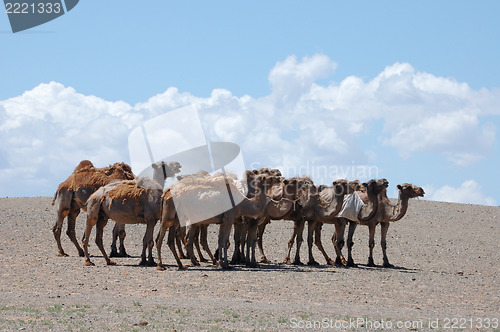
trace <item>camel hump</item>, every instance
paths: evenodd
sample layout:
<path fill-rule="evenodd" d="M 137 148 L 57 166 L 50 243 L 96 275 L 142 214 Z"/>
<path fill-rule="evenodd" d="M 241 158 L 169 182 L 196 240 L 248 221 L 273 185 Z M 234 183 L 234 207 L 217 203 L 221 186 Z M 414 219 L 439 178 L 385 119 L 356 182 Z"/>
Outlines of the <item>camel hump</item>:
<path fill-rule="evenodd" d="M 80 162 L 75 169 L 74 172 L 76 172 L 85 168 L 87 168 L 94 167 L 94 166 L 91 161 L 87 160 L 84 160 Z"/>

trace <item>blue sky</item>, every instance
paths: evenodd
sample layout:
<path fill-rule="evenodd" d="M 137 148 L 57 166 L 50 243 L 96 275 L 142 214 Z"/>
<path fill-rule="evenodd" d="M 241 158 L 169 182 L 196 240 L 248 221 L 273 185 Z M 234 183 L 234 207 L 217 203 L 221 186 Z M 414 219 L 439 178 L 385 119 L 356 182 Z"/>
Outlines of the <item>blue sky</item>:
<path fill-rule="evenodd" d="M 372 1 L 251 1 L 246 2 L 82 0 L 72 11 L 55 20 L 24 32 L 12 34 L 6 13 L 0 14 L 0 167 L 0 196 L 28 196 L 51 195 L 81 159 L 90 159 L 98 166 L 128 159 L 127 135 L 136 126 L 162 112 L 196 103 L 210 139 L 231 140 L 241 145 L 246 163 L 259 162 L 263 166 L 281 166 L 290 172 L 304 165 L 372 165 L 377 167 L 379 176 L 388 178 L 393 189 L 397 183 L 412 182 L 425 188 L 429 199 L 499 205 L 498 184 L 500 109 L 500 3 L 496 1 L 422 1 L 418 2 Z"/>

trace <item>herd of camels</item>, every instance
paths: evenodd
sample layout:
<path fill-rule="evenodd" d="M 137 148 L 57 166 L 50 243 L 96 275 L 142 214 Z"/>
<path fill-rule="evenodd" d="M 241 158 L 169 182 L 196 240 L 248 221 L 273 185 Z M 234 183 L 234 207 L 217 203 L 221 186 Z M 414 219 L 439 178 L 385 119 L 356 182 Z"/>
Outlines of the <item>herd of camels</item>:
<path fill-rule="evenodd" d="M 294 222 L 293 234 L 289 242 L 285 263 L 301 264 L 300 252 L 305 224 L 308 224 L 308 265 L 318 265 L 312 254 L 313 243 L 317 246 L 328 264 L 356 266 L 352 256 L 353 236 L 358 223 L 369 227 L 369 249 L 368 266 L 374 266 L 373 254 L 376 225 L 381 224 L 381 246 L 383 254 L 383 267 L 391 267 L 386 252 L 386 236 L 390 223 L 401 219 L 407 211 L 409 198 L 424 197 L 424 189 L 407 183 L 398 185 L 399 197 L 396 205 L 391 204 L 386 192 L 389 183 L 386 179 L 372 180 L 362 184 L 358 181 L 336 180 L 330 185 L 315 185 L 309 177 L 284 178 L 279 170 L 266 168 L 245 172 L 243 179 L 246 183 L 245 190 L 241 190 L 241 181 L 229 174 L 210 174 L 203 172 L 186 176 L 176 176 L 179 181 L 164 190 L 165 180 L 180 172 L 181 166 L 178 162 L 157 162 L 152 165 L 154 174 L 152 179 L 145 177 L 138 178 L 133 174 L 130 166 L 122 162 L 98 169 L 87 159 L 78 165 L 70 176 L 59 185 L 52 203 L 57 209 L 57 219 L 53 232 L 60 256 L 67 256 L 61 245 L 61 234 L 63 221 L 67 216 L 67 234 L 76 247 L 80 256 L 85 257 L 85 265 L 93 265 L 88 255 L 88 244 L 92 229 L 96 226 L 96 243 L 108 265 L 115 265 L 110 257 L 128 257 L 124 246 L 125 224 L 146 224 L 140 265 L 156 265 L 159 270 L 165 269 L 161 256 L 161 249 L 165 234 L 169 231 L 167 242 L 180 270 L 185 268 L 180 258 L 189 258 L 194 266 L 200 264 L 194 253 L 195 246 L 200 261 L 207 261 L 201 253 L 200 244 L 209 256 L 213 264 L 217 264 L 222 268 L 229 268 L 231 264 L 242 263 L 256 268 L 255 248 L 257 244 L 261 255 L 260 262 L 270 262 L 264 254 L 263 237 L 266 225 L 272 220 L 290 220 Z M 218 196 L 212 194 L 222 189 L 230 191 L 233 199 L 239 203 L 219 215 L 185 226 L 178 221 L 182 217 L 176 209 L 175 199 L 191 195 L 191 206 L 209 206 Z M 335 225 L 335 230 L 332 239 L 336 254 L 335 262 L 326 254 L 321 241 L 321 230 L 324 223 Z M 349 218 L 339 215 L 345 201 L 354 193 L 363 201 L 355 216 Z M 213 255 L 207 243 L 207 229 L 209 224 L 220 224 L 218 248 Z M 81 209 L 88 211 L 82 248 L 76 238 L 75 223 Z M 103 230 L 109 219 L 114 221 L 112 250 L 109 256 L 103 248 Z M 234 249 L 232 259 L 228 261 L 227 252 L 230 234 L 234 225 Z M 345 228 L 348 224 L 347 246 L 348 256 L 346 261 L 342 255 Z M 160 221 L 160 229 L 154 242 L 153 237 L 154 226 Z M 154 261 L 152 252 L 154 243 L 157 249 L 158 263 Z M 200 187 L 210 191 L 212 195 L 199 195 Z M 292 262 L 290 255 L 295 241 L 296 253 Z M 118 238 L 121 243 L 117 249 Z"/>

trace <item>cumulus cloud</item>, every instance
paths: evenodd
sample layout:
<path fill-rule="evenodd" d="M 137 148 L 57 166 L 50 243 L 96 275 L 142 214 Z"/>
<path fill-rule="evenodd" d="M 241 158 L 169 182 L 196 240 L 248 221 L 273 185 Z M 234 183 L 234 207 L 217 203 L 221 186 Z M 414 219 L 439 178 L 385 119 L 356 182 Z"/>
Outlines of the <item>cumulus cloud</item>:
<path fill-rule="evenodd" d="M 206 98 L 198 97 L 173 87 L 140 103 L 130 105 L 122 101 L 111 102 L 95 96 L 86 96 L 55 82 L 41 84 L 20 96 L 0 101 L 0 195 L 50 194 L 82 159 L 90 159 L 99 167 L 118 161 L 129 161 L 127 142 L 131 130 L 142 123 L 166 112 L 188 105 L 196 107 L 200 116 L 206 138 L 210 141 L 231 141 L 241 146 L 247 166 L 258 167 L 274 166 L 289 170 L 289 176 L 306 163 L 317 165 L 366 165 L 377 160 L 377 152 L 363 147 L 359 140 L 367 137 L 382 144 L 387 149 L 396 149 L 403 158 L 411 158 L 415 153 L 428 152 L 444 156 L 453 164 L 465 166 L 478 162 L 491 152 L 496 138 L 496 127 L 483 121 L 483 116 L 500 114 L 495 104 L 500 98 L 500 91 L 482 89 L 478 91 L 473 90 L 465 83 L 416 71 L 410 64 L 399 63 L 389 66 L 373 79 L 367 81 L 354 76 L 324 85 L 316 83 L 318 79 L 328 77 L 336 68 L 336 63 L 323 54 L 299 59 L 292 55 L 277 63 L 268 74 L 272 93 L 264 97 L 236 96 L 226 89 L 216 89 Z M 318 178 L 322 183 L 332 179 Z"/>
<path fill-rule="evenodd" d="M 494 198 L 484 195 L 482 191 L 482 187 L 474 180 L 467 180 L 458 187 L 454 187 L 446 185 L 434 191 L 429 197 L 429 199 L 437 201 L 442 201 L 458 203 L 465 203 L 485 205 L 497 206 L 497 202 Z"/>

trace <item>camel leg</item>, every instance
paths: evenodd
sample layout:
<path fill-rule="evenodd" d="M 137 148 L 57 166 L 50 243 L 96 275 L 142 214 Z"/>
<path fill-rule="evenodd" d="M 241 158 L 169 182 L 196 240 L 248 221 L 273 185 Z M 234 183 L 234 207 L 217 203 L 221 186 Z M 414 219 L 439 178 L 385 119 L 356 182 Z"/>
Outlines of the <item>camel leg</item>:
<path fill-rule="evenodd" d="M 283 263 L 287 264 L 291 264 L 291 260 L 290 258 L 291 252 L 292 246 L 293 248 L 295 238 L 297 233 L 297 222 L 294 222 L 294 228 L 293 233 L 289 241 L 288 242 L 288 248 L 287 255 L 284 260 Z"/>
<path fill-rule="evenodd" d="M 141 260 L 139 264 L 139 265 L 143 265 L 152 266 L 156 265 L 153 258 L 152 254 L 153 240 L 153 233 L 156 222 L 157 221 L 147 221 L 146 230 L 145 234 L 143 238 L 143 247 L 141 256 Z M 148 251 L 148 260 L 146 260 L 146 248 Z"/>
<path fill-rule="evenodd" d="M 347 263 L 346 265 L 350 267 L 357 267 L 357 266 L 354 262 L 352 256 L 352 249 L 354 244 L 353 240 L 353 236 L 356 228 L 358 224 L 355 222 L 351 221 L 349 222 L 348 237 L 347 243 L 348 251 L 348 258 Z"/>
<path fill-rule="evenodd" d="M 58 247 L 58 254 L 57 256 L 61 257 L 68 256 L 64 251 L 61 244 L 61 235 L 62 227 L 64 219 L 69 214 L 70 210 L 69 209 L 65 209 L 60 211 L 58 210 L 56 223 L 55 224 L 52 229 L 52 231 Z"/>
<path fill-rule="evenodd" d="M 95 264 L 90 261 L 90 258 L 88 252 L 88 244 L 92 229 L 96 224 L 97 222 L 97 218 L 92 218 L 88 213 L 87 217 L 85 233 L 84 232 L 83 246 L 85 261 L 85 265 L 87 266 L 91 266 Z"/>
<path fill-rule="evenodd" d="M 219 232 L 219 239 L 218 243 L 219 249 L 219 266 L 224 269 L 230 268 L 227 257 L 227 245 L 231 231 L 232 226 L 234 221 L 234 215 L 231 211 L 227 211 L 223 216 L 223 221 L 220 227 Z"/>
<path fill-rule="evenodd" d="M 194 239 L 194 244 L 196 248 L 200 262 L 209 262 L 203 256 L 200 247 L 200 235 L 201 227 L 197 227 L 196 234 L 195 232 Z"/>
<path fill-rule="evenodd" d="M 111 246 L 111 251 L 109 255 L 111 257 L 130 257 L 130 255 L 128 255 L 124 246 L 124 241 L 126 236 L 125 225 L 126 224 L 123 224 L 115 223 L 114 227 L 112 232 L 113 238 Z M 119 252 L 117 249 L 117 239 L 121 240 L 120 241 L 120 243 Z"/>
<path fill-rule="evenodd" d="M 315 231 L 315 237 L 314 242 L 319 251 L 322 253 L 328 265 L 333 265 L 334 263 L 333 261 L 328 255 L 324 249 L 324 248 L 322 245 L 321 236 L 321 232 L 323 224 L 320 222 L 319 222 L 316 228 L 317 228 Z"/>
<path fill-rule="evenodd" d="M 179 228 L 174 225 L 169 228 L 169 234 L 167 242 L 168 245 L 178 265 L 178 269 L 181 270 L 187 269 L 186 268 L 182 263 L 179 257 L 175 248 L 176 246 L 176 240 L 178 237 L 177 232 L 178 234 L 178 229 Z"/>
<path fill-rule="evenodd" d="M 156 244 L 158 260 L 157 265 L 157 270 L 165 270 L 165 268 L 163 265 L 161 255 L 161 249 L 165 235 L 167 230 L 167 226 L 166 222 L 161 221 L 160 227 L 156 240 Z M 170 232 L 169 234 L 169 239 L 170 237 Z M 174 252 L 175 250 L 175 245 L 174 247 Z"/>
<path fill-rule="evenodd" d="M 266 220 L 266 221 L 258 226 L 257 243 L 259 250 L 259 251 L 261 255 L 260 262 L 265 263 L 271 263 L 271 262 L 265 255 L 263 248 L 263 236 L 265 229 L 266 226 L 268 222 L 268 220 Z"/>
<path fill-rule="evenodd" d="M 238 222 L 234 224 L 234 232 L 233 236 L 235 244 L 235 246 L 232 258 L 230 262 L 232 264 L 237 264 L 242 262 L 242 248 L 240 248 L 242 240 L 243 228 L 243 222 Z"/>
<path fill-rule="evenodd" d="M 341 267 L 339 266 L 343 266 L 342 256 L 342 252 L 341 252 L 344 245 L 344 236 L 345 228 L 346 224 L 344 222 L 340 222 L 335 224 L 335 230 L 332 237 L 332 242 L 334 246 L 336 252 L 336 256 L 335 265 Z"/>
<path fill-rule="evenodd" d="M 258 265 L 256 262 L 255 255 L 255 251 L 257 231 L 257 220 L 255 219 L 251 219 L 247 227 L 247 237 L 246 244 L 247 248 L 246 261 L 246 265 L 253 268 L 258 267 Z"/>
<path fill-rule="evenodd" d="M 216 264 L 216 260 L 209 247 L 208 242 L 208 225 L 203 225 L 201 226 L 200 227 L 200 239 L 201 245 L 202 247 L 209 256 L 211 260 L 214 265 Z"/>
<path fill-rule="evenodd" d="M 395 266 L 391 264 L 390 265 L 386 252 L 386 238 L 387 234 L 390 224 L 389 222 L 383 222 L 385 223 L 381 223 L 381 244 L 383 255 L 383 267 L 386 267 L 391 268 Z"/>
<path fill-rule="evenodd" d="M 300 260 L 300 249 L 301 245 L 303 242 L 303 232 L 305 225 L 305 221 L 302 221 L 297 224 L 296 233 L 295 231 L 296 237 L 296 253 L 293 264 L 296 265 L 303 265 L 303 264 Z"/>
<path fill-rule="evenodd" d="M 197 260 L 194 254 L 193 245 L 198 227 L 200 227 L 196 224 L 192 224 L 187 234 L 188 240 L 188 246 L 187 250 L 188 256 L 192 262 L 193 266 L 199 266 L 200 264 Z"/>
<path fill-rule="evenodd" d="M 103 234 L 104 228 L 106 225 L 108 221 L 108 219 L 102 216 L 99 216 L 96 227 L 96 237 L 95 242 L 97 246 L 101 252 L 103 256 L 106 261 L 107 265 L 115 265 L 116 263 L 112 261 L 111 261 L 106 252 L 103 245 Z"/>
<path fill-rule="evenodd" d="M 76 237 L 76 230 L 75 232 L 76 224 L 76 220 L 80 212 L 80 208 L 72 208 L 72 209 L 67 216 L 68 223 L 67 227 L 67 231 L 66 233 L 67 235 L 74 244 L 78 251 L 80 257 L 83 257 L 84 255 L 83 249 L 80 246 Z"/>
<path fill-rule="evenodd" d="M 131 257 L 126 251 L 125 249 L 124 242 L 126 236 L 125 225 L 124 223 L 123 225 L 123 229 L 121 229 L 118 235 L 120 241 L 119 252 L 118 251 L 119 257 Z"/>
<path fill-rule="evenodd" d="M 374 261 L 373 258 L 373 250 L 375 245 L 375 241 L 374 240 L 376 224 L 370 224 L 369 227 L 369 256 L 367 266 L 374 267 L 375 267 Z"/>
<path fill-rule="evenodd" d="M 176 232 L 177 234 L 175 240 L 175 242 L 179 251 L 179 257 L 182 259 L 186 259 L 188 258 L 186 254 L 184 254 L 182 246 L 186 247 L 187 243 L 186 238 L 186 227 L 184 226 L 185 227 L 180 227 L 178 231 Z"/>
<path fill-rule="evenodd" d="M 310 265 L 319 265 L 319 263 L 314 259 L 312 251 L 313 247 L 313 239 L 314 231 L 318 232 L 319 230 L 319 235 L 321 238 L 321 231 L 322 225 L 317 225 L 322 223 L 315 221 L 308 221 L 308 239 L 307 237 L 308 243 L 308 250 L 309 260 L 307 264 Z"/>

